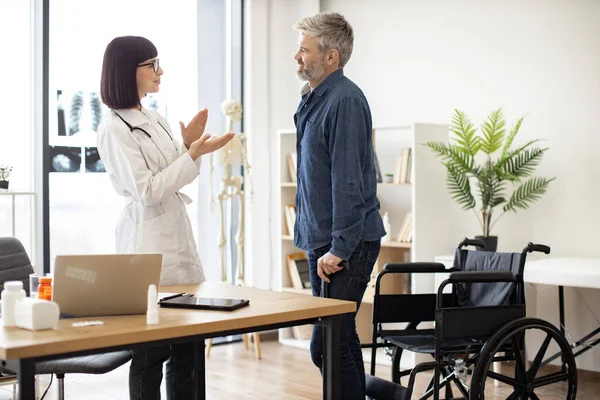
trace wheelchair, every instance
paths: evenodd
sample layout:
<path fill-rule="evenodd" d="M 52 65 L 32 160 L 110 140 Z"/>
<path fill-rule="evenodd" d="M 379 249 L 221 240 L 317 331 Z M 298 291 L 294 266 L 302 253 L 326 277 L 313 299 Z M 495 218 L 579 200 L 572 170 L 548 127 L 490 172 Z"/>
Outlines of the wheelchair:
<path fill-rule="evenodd" d="M 526 317 L 523 275 L 527 254 L 534 252 L 551 253 L 548 246 L 529 243 L 521 253 L 505 253 L 467 250 L 468 246 L 483 247 L 484 242 L 465 238 L 457 247 L 452 268 L 447 270 L 443 264 L 422 262 L 408 263 L 388 263 L 377 276 L 373 312 L 373 326 L 370 375 L 366 374 L 366 398 L 373 400 L 410 400 L 413 396 L 416 374 L 434 371 L 425 392 L 416 398 L 438 400 L 443 393 L 444 399 L 462 399 L 483 400 L 487 385 L 503 386 L 508 399 L 534 399 L 547 398 L 554 385 L 559 385 L 566 393 L 566 400 L 576 399 L 577 370 L 570 344 L 555 326 L 543 320 Z M 381 281 L 392 274 L 448 273 L 436 293 L 420 294 L 405 294 L 381 293 Z M 392 382 L 375 377 L 377 348 L 383 348 L 392 356 Z M 424 354 L 434 360 L 419 363 L 411 369 L 401 370 L 400 358 L 405 351 Z M 540 369 L 560 357 L 561 363 L 556 371 L 542 375 Z M 532 338 L 541 343 L 536 353 L 527 354 L 525 344 L 527 338 L 528 343 Z M 399 379 L 408 376 L 408 386 L 402 386 Z M 420 324 L 433 322 L 434 328 L 419 327 Z M 545 353 L 559 350 L 551 357 Z M 397 324 L 407 325 L 400 330 Z M 456 390 L 460 396 L 453 397 Z"/>

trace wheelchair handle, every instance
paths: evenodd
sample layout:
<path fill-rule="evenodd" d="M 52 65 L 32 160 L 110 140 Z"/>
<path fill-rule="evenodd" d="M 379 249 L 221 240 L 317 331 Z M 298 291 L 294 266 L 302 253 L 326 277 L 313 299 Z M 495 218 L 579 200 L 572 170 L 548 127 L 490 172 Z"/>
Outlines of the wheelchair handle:
<path fill-rule="evenodd" d="M 329 296 L 329 284 L 323 280 L 321 280 L 321 297 L 326 298 L 330 297 Z"/>
<path fill-rule="evenodd" d="M 546 254 L 550 254 L 551 250 L 549 246 L 540 244 L 535 244 L 531 242 L 530 241 L 524 251 L 526 251 L 530 253 L 533 252 L 542 252 Z"/>
<path fill-rule="evenodd" d="M 460 248 L 468 246 L 474 246 L 482 248 L 485 247 L 485 243 L 481 240 L 477 239 L 468 239 L 466 236 L 463 241 L 460 243 L 458 247 Z"/>

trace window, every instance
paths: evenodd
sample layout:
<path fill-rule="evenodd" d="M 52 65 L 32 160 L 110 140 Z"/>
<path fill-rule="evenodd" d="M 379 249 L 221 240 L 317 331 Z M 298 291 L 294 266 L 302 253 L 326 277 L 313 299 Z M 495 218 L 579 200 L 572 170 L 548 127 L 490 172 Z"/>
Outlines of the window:
<path fill-rule="evenodd" d="M 110 40 L 119 35 L 138 35 L 147 37 L 156 45 L 164 72 L 160 93 L 146 100 L 146 106 L 156 106 L 169 122 L 174 132 L 179 134 L 178 120 L 188 122 L 200 108 L 208 107 L 210 111 L 207 132 L 218 133 L 225 129 L 225 119 L 220 110 L 221 101 L 230 98 L 241 99 L 241 22 L 242 0 L 183 0 L 169 3 L 163 0 L 148 0 L 142 3 L 126 0 L 110 0 L 92 3 L 75 0 L 51 0 L 49 14 L 49 78 L 47 150 L 49 160 L 44 167 L 44 177 L 49 188 L 45 206 L 48 210 L 48 220 L 44 222 L 45 259 L 47 272 L 57 254 L 114 253 L 114 232 L 118 216 L 122 209 L 123 200 L 118 198 L 108 180 L 97 157 L 95 128 L 106 109 L 99 100 L 98 94 L 103 53 Z M 208 279 L 219 279 L 217 237 L 220 226 L 218 213 L 209 211 L 210 195 L 216 196 L 220 180 L 218 165 L 210 178 L 209 159 L 205 159 L 199 179 L 182 190 L 195 201 L 187 208 Z M 230 239 L 232 259 L 235 263 L 235 243 L 232 235 Z M 238 211 L 234 205 L 233 216 Z M 208 189 L 212 181 L 213 191 Z"/>
<path fill-rule="evenodd" d="M 0 165 L 7 165 L 12 167 L 9 183 L 9 190 L 19 192 L 31 192 L 33 188 L 33 158 L 32 65 L 32 39 L 32 6 L 29 1 L 17 0 L 0 1 L 0 29 L 2 61 L 0 63 L 0 75 L 2 79 L 2 94 L 0 98 L 0 116 L 3 124 L 0 130 Z M 13 209 L 13 196 L 6 196 L 6 191 L 0 194 L 0 236 L 15 236 L 22 242 L 31 258 L 34 259 L 34 242 L 32 226 L 32 219 L 34 203 L 32 195 L 15 196 Z"/>
<path fill-rule="evenodd" d="M 77 254 L 114 253 L 114 230 L 124 202 L 116 194 L 105 174 L 96 150 L 96 128 L 107 109 L 101 102 L 99 95 L 100 75 L 104 51 L 108 43 L 116 36 L 127 35 L 145 36 L 156 45 L 164 72 L 160 94 L 145 99 L 147 107 L 156 107 L 166 117 L 175 133 L 179 131 L 178 120 L 189 120 L 197 110 L 197 5 L 195 0 L 182 0 L 169 3 L 157 0 L 147 0 L 142 3 L 132 1 L 108 0 L 101 2 L 84 2 L 77 0 L 52 0 L 50 4 L 49 37 L 49 118 L 48 141 L 50 162 L 46 165 L 49 190 L 49 261 L 52 266 L 56 254 Z M 193 198 L 197 197 L 194 189 L 188 188 L 187 193 Z"/>

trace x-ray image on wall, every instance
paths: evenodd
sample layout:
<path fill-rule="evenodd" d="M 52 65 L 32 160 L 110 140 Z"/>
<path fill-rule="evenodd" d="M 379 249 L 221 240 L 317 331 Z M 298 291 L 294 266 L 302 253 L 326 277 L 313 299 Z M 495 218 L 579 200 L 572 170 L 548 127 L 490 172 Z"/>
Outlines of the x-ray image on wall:
<path fill-rule="evenodd" d="M 98 151 L 96 147 L 85 147 L 85 172 L 106 172 L 103 162 L 100 158 Z"/>
<path fill-rule="evenodd" d="M 50 172 L 80 172 L 81 166 L 81 147 L 50 146 L 50 159 L 51 161 Z"/>
<path fill-rule="evenodd" d="M 80 133 L 85 133 L 96 132 L 98 126 L 103 116 L 106 112 L 107 108 L 101 101 L 99 94 L 95 92 L 87 92 L 81 91 L 69 92 L 57 89 L 57 136 L 72 136 Z"/>

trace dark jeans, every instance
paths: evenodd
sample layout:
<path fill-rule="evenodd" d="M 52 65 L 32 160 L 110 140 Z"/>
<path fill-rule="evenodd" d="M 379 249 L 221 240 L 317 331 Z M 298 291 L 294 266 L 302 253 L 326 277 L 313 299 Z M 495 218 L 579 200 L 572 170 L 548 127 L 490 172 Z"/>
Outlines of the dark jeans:
<path fill-rule="evenodd" d="M 371 275 L 372 270 L 380 251 L 380 241 L 371 241 L 369 242 L 360 242 L 349 260 L 349 270 L 344 269 L 330 276 L 329 293 L 330 298 L 352 301 L 356 302 L 358 310 Z M 365 400 L 365 372 L 360 343 L 356 330 L 355 319 L 356 313 L 342 315 L 341 328 L 341 375 L 341 398 L 345 400 Z M 308 257 L 310 272 L 310 277 L 313 295 L 321 296 L 321 280 L 317 273 L 317 259 L 327 253 L 330 249 L 329 245 L 309 252 Z M 317 367 L 322 368 L 322 348 L 323 332 L 320 326 L 314 325 L 310 348 L 312 361 Z"/>
<path fill-rule="evenodd" d="M 194 398 L 194 343 L 184 343 L 173 345 L 167 345 L 133 350 L 129 378 L 130 400 L 161 400 L 160 388 L 163 374 L 163 363 L 166 362 L 166 392 L 168 400 L 181 400 Z"/>

